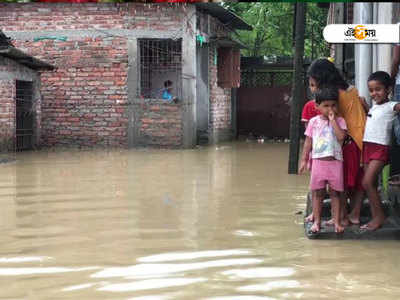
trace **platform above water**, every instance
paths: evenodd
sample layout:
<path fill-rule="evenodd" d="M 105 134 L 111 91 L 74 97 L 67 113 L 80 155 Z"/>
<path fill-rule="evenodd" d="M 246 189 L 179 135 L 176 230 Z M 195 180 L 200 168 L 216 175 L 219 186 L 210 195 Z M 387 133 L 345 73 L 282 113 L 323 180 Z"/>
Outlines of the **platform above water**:
<path fill-rule="evenodd" d="M 346 227 L 344 233 L 336 233 L 333 226 L 326 225 L 326 220 L 322 220 L 321 228 L 320 232 L 316 233 L 311 232 L 312 221 L 304 224 L 306 236 L 311 239 L 357 239 L 380 240 L 400 240 L 400 221 L 398 218 L 389 216 L 385 221 L 382 227 L 374 231 L 364 229 L 360 229 L 360 226 L 356 225 Z M 362 219 L 362 224 L 366 223 Z"/>

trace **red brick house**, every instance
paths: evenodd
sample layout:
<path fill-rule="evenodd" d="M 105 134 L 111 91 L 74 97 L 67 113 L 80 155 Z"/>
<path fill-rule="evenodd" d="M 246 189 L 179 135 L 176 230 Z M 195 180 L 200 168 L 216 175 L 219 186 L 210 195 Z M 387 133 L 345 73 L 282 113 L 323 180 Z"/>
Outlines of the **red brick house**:
<path fill-rule="evenodd" d="M 4 152 L 34 148 L 39 145 L 40 129 L 40 79 L 39 70 L 51 70 L 53 66 L 29 55 L 14 47 L 7 37 L 0 30 L 0 137 L 0 153 Z"/>
<path fill-rule="evenodd" d="M 234 14 L 215 3 L 177 4 L 113 3 L 34 3 L 14 4 L 0 3 L 0 27 L 18 48 L 55 66 L 54 71 L 41 71 L 41 111 L 40 146 L 113 146 L 117 147 L 154 146 L 185 148 L 193 147 L 201 136 L 212 143 L 229 139 L 232 132 L 232 113 L 231 89 L 238 86 L 240 81 L 239 44 L 230 39 L 231 33 L 237 29 L 251 30 L 251 27 Z M 177 103 L 163 100 L 161 96 L 166 79 L 173 82 L 173 93 L 178 99 Z"/>

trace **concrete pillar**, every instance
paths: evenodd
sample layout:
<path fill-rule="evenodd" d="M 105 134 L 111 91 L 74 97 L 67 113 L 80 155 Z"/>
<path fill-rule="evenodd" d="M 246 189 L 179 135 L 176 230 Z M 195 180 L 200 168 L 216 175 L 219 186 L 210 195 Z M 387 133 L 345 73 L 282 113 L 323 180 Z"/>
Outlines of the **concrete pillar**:
<path fill-rule="evenodd" d="M 40 148 L 41 126 L 41 115 L 42 117 L 41 108 L 41 95 L 40 91 L 41 87 L 41 79 L 39 74 L 35 72 L 34 74 L 33 72 L 33 80 L 32 78 L 33 86 L 33 93 L 32 97 L 33 101 L 32 103 L 33 113 L 34 118 L 33 119 L 33 144 L 32 142 L 33 149 L 37 149 Z"/>
<path fill-rule="evenodd" d="M 231 122 L 233 139 L 236 139 L 237 137 L 237 92 L 238 88 L 232 88 L 231 91 Z"/>
<path fill-rule="evenodd" d="M 378 63 L 377 64 L 378 56 L 378 44 L 371 44 L 372 50 L 372 72 L 373 72 L 377 71 L 377 67 Z M 372 22 L 370 23 L 377 24 L 378 24 L 378 4 L 379 3 L 376 2 L 372 3 Z"/>
<path fill-rule="evenodd" d="M 184 27 L 182 39 L 182 102 L 183 138 L 183 148 L 191 148 L 196 145 L 197 137 L 196 128 L 197 130 L 196 101 L 196 73 L 197 75 L 196 66 L 196 35 L 195 37 L 196 29 L 196 7 L 193 5 L 189 5 L 185 11 L 186 19 L 183 24 L 187 25 Z"/>
<path fill-rule="evenodd" d="M 342 72 L 343 72 L 344 62 L 344 44 L 334 44 L 335 60 L 335 66 Z M 334 13 L 333 11 L 334 17 L 333 15 L 334 20 L 334 24 L 343 24 L 344 22 L 344 3 L 336 2 L 338 3 L 334 3 Z"/>
<path fill-rule="evenodd" d="M 371 44 L 355 44 L 355 85 L 358 90 L 360 95 L 365 97 L 370 104 L 370 99 L 368 90 L 367 81 L 368 76 L 371 74 L 372 68 L 372 48 Z M 354 24 L 371 24 L 373 20 L 372 19 L 372 3 L 358 2 L 354 4 Z"/>
<path fill-rule="evenodd" d="M 141 100 L 137 96 L 138 86 L 140 78 L 139 77 L 139 71 L 137 59 L 138 57 L 138 42 L 136 38 L 129 38 L 128 41 L 128 76 L 127 80 L 128 96 L 128 108 L 127 106 L 128 124 L 127 132 L 128 138 L 128 149 L 138 145 L 139 133 L 139 125 L 136 106 L 140 104 L 139 101 Z"/>
<path fill-rule="evenodd" d="M 392 54 L 391 56 L 392 48 L 392 44 L 377 44 L 376 62 L 377 60 L 376 70 L 379 70 L 387 72 L 390 74 L 391 68 L 391 64 Z M 383 2 L 381 3 L 376 3 L 378 12 L 377 13 L 377 23 L 382 24 L 386 24 L 390 21 L 392 17 L 393 3 L 389 2 Z"/>

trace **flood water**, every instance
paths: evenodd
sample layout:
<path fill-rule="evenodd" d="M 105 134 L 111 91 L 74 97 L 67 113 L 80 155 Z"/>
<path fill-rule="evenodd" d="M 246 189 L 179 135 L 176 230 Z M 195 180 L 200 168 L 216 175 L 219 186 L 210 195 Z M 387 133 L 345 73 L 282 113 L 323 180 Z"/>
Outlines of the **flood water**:
<path fill-rule="evenodd" d="M 189 150 L 143 150 L 45 151 L 17 153 L 15 163 L 0 164 L 0 198 L 1 202 L 0 235 L 0 299 L 128 299 L 132 300 L 169 299 L 213 299 L 218 300 L 273 299 L 400 299 L 400 246 L 398 241 L 322 240 L 308 240 L 304 235 L 302 222 L 303 216 L 295 213 L 304 210 L 308 176 L 287 175 L 288 144 L 238 142 Z"/>

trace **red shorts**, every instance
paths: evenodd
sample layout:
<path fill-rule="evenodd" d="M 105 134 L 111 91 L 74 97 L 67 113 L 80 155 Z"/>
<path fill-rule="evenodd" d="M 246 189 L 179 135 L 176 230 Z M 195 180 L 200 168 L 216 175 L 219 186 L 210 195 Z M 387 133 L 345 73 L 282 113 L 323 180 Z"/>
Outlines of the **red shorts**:
<path fill-rule="evenodd" d="M 344 186 L 345 190 L 354 189 L 359 190 L 363 190 L 362 183 L 363 175 L 363 170 L 360 165 L 361 159 L 361 152 L 356 143 L 352 139 L 348 143 L 343 146 L 343 166 Z"/>
<path fill-rule="evenodd" d="M 371 160 L 376 160 L 383 161 L 385 164 L 389 162 L 389 148 L 391 148 L 387 145 L 383 145 L 374 143 L 367 142 L 363 142 L 363 162 L 364 164 L 368 164 Z"/>

